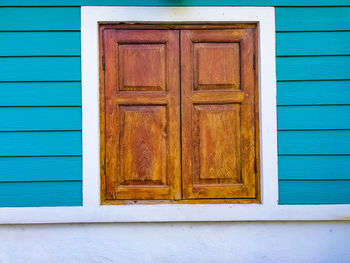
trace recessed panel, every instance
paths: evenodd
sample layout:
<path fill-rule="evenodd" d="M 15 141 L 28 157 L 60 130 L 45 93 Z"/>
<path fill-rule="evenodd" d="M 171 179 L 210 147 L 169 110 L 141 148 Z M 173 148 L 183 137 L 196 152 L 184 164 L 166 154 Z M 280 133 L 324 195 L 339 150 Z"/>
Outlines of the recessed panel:
<path fill-rule="evenodd" d="M 166 89 L 165 85 L 166 79 L 166 67 L 165 44 L 124 44 L 119 46 L 119 91 L 161 91 Z"/>
<path fill-rule="evenodd" d="M 167 185 L 167 149 L 167 137 L 166 106 L 120 106 L 120 158 L 119 165 L 120 169 L 119 180 L 120 185 Z"/>
<path fill-rule="evenodd" d="M 240 104 L 227 104 L 223 105 L 194 105 L 195 113 L 195 145 L 195 163 L 197 168 L 195 172 L 196 183 L 223 183 L 218 179 L 225 179 L 225 183 L 238 183 L 242 181 L 241 176 L 241 170 L 240 115 Z"/>
<path fill-rule="evenodd" d="M 239 43 L 194 43 L 194 52 L 194 89 L 201 90 L 240 89 L 240 62 Z"/>

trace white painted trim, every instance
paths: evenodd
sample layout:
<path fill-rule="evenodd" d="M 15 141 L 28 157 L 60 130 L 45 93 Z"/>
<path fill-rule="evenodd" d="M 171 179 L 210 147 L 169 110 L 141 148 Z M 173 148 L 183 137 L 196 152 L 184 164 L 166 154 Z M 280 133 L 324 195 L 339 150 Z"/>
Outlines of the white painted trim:
<path fill-rule="evenodd" d="M 81 7 L 82 76 L 83 145 L 83 207 L 4 208 L 0 208 L 0 223 L 58 223 L 81 222 L 158 222 L 181 221 L 246 221 L 299 220 L 350 220 L 350 205 L 278 205 L 277 137 L 276 102 L 275 32 L 275 16 L 273 7 Z M 99 199 L 99 164 L 99 89 L 98 66 L 98 22 L 109 22 L 109 21 L 132 22 L 177 22 L 259 22 L 259 56 L 260 116 L 262 193 L 262 204 L 172 204 L 101 206 Z"/>

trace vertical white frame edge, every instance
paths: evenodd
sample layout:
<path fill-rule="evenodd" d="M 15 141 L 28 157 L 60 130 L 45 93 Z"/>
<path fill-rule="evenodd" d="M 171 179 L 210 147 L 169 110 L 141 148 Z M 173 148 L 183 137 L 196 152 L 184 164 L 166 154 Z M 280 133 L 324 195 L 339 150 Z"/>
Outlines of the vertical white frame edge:
<path fill-rule="evenodd" d="M 83 200 L 84 206 L 95 206 L 100 203 L 99 158 L 99 113 L 98 98 L 99 94 L 98 73 L 98 22 L 147 22 L 162 23 L 202 22 L 258 22 L 259 30 L 259 62 L 260 126 L 261 180 L 262 206 L 267 207 L 276 206 L 278 198 L 277 149 L 276 87 L 275 46 L 275 16 L 273 7 L 82 7 L 81 17 L 82 33 L 81 37 L 82 45 L 82 94 L 83 116 Z"/>

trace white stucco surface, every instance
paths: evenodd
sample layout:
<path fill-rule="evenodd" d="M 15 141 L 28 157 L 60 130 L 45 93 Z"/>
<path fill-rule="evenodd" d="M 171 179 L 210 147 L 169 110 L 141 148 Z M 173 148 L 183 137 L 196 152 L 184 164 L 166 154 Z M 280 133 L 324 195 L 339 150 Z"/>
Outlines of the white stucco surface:
<path fill-rule="evenodd" d="M 190 262 L 212 263 L 217 262 L 257 263 L 261 262 L 292 263 L 298 262 L 321 263 L 345 263 L 350 262 L 350 223 L 344 222 L 318 222 L 250 223 L 231 222 L 227 223 L 114 223 L 106 224 L 73 224 L 39 225 L 0 225 L 0 263 L 43 262 L 47 263 L 66 262 L 102 263 L 113 262 L 123 263 L 142 262 Z"/>

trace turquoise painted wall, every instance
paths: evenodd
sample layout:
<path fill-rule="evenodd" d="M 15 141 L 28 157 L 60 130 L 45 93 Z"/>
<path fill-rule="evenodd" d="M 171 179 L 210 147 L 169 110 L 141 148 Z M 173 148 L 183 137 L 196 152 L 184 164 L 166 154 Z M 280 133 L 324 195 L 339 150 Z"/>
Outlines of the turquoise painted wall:
<path fill-rule="evenodd" d="M 0 194 L 0 206 L 82 206 L 81 107 L 80 46 L 80 5 L 138 5 L 138 0 L 113 1 L 109 0 L 1 0 L 0 5 Z M 253 0 L 192 0 L 188 1 L 162 0 L 144 0 L 141 5 L 261 5 L 276 6 L 277 74 L 278 102 L 279 204 L 335 204 L 350 203 L 350 11 L 350 0 L 265 0 L 261 1 Z"/>

